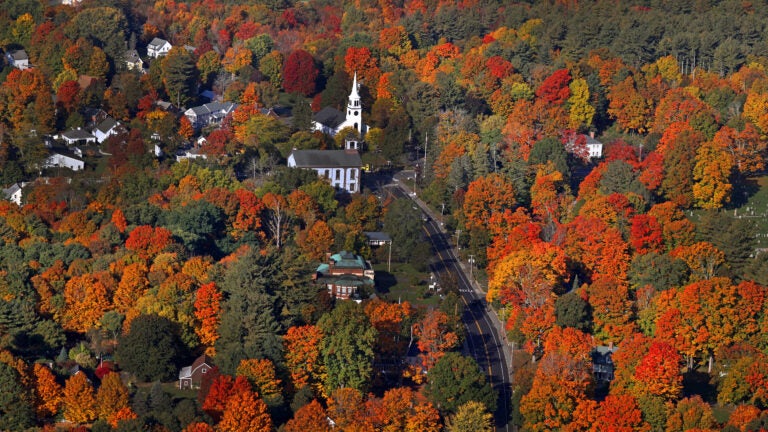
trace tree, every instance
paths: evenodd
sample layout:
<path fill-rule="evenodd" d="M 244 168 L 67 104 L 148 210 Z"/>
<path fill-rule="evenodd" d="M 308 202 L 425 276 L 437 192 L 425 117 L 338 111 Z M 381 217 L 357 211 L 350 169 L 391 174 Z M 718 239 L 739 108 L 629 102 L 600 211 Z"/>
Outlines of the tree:
<path fill-rule="evenodd" d="M 320 345 L 321 358 L 325 368 L 324 393 L 329 394 L 337 388 L 347 387 L 363 391 L 368 388 L 373 371 L 374 347 L 377 335 L 377 331 L 371 324 L 360 305 L 354 302 L 343 302 L 336 306 L 333 311 L 322 316 L 317 325 L 324 335 Z"/>
<path fill-rule="evenodd" d="M 558 105 L 562 104 L 570 97 L 570 89 L 568 85 L 571 79 L 570 74 L 567 69 L 560 69 L 555 72 L 544 80 L 540 86 L 536 91 L 536 96 L 544 100 L 547 104 Z"/>
<path fill-rule="evenodd" d="M 565 147 L 557 138 L 546 138 L 536 142 L 531 149 L 528 161 L 530 165 L 545 164 L 549 161 L 554 162 L 555 169 L 561 173 L 565 179 L 570 179 L 570 169 L 568 165 Z"/>
<path fill-rule="evenodd" d="M 309 404 L 305 405 L 296 412 L 293 418 L 286 423 L 284 428 L 286 432 L 306 432 L 310 431 L 325 432 L 332 432 L 325 410 L 317 400 L 313 399 Z"/>
<path fill-rule="evenodd" d="M 492 214 L 497 213 L 502 213 L 507 209 L 512 209 L 516 204 L 514 188 L 504 177 L 496 173 L 492 173 L 484 177 L 479 178 L 470 183 L 464 196 L 463 213 L 467 220 L 465 223 L 468 229 L 474 226 L 486 229 Z"/>
<path fill-rule="evenodd" d="M 557 319 L 556 324 L 562 327 L 571 327 L 583 331 L 589 331 L 591 324 L 591 318 L 592 314 L 590 308 L 590 304 L 574 291 L 572 291 L 557 298 L 555 302 L 555 312 Z"/>
<path fill-rule="evenodd" d="M 434 309 L 427 312 L 423 319 L 418 322 L 414 327 L 414 333 L 418 340 L 417 344 L 421 352 L 422 364 L 427 371 L 431 370 L 438 360 L 458 344 L 458 336 L 452 331 L 450 331 L 450 321 L 448 315 L 437 309 Z"/>
<path fill-rule="evenodd" d="M 97 404 L 96 409 L 98 418 L 111 421 L 123 408 L 128 408 L 129 397 L 128 390 L 122 381 L 119 374 L 115 372 L 109 372 L 102 380 L 101 385 L 96 394 L 96 398 Z"/>
<path fill-rule="evenodd" d="M 304 252 L 311 259 L 318 261 L 323 258 L 328 245 L 333 243 L 334 239 L 333 233 L 326 222 L 322 220 L 316 220 L 308 229 L 305 236 L 298 239 L 299 244 Z"/>
<path fill-rule="evenodd" d="M 703 401 L 699 395 L 697 395 L 680 400 L 677 404 L 667 420 L 666 431 L 673 432 L 680 432 L 692 430 L 706 430 L 716 428 L 718 424 L 713 414 L 711 406 L 707 403 Z"/>
<path fill-rule="evenodd" d="M 0 427 L 4 430 L 25 430 L 33 425 L 34 417 L 34 410 L 30 402 L 30 398 L 23 384 L 22 376 L 15 368 L 3 361 L 0 364 Z"/>
<path fill-rule="evenodd" d="M 103 315 L 110 307 L 108 294 L 116 288 L 115 281 L 108 272 L 100 272 L 96 274 L 87 273 L 80 276 L 72 277 L 66 284 L 64 291 L 64 298 L 66 306 L 63 327 L 68 330 L 84 333 L 97 326 Z"/>
<path fill-rule="evenodd" d="M 489 432 L 493 431 L 493 415 L 487 411 L 486 407 L 480 402 L 474 401 L 470 401 L 458 407 L 456 414 L 451 417 L 447 420 L 446 430 L 449 432 Z"/>
<path fill-rule="evenodd" d="M 197 291 L 194 305 L 195 309 L 195 318 L 199 321 L 199 325 L 194 328 L 202 344 L 207 346 L 206 353 L 213 356 L 215 353 L 214 345 L 219 336 L 218 331 L 220 320 L 222 294 L 217 287 L 215 283 L 211 282 L 200 286 Z"/>
<path fill-rule="evenodd" d="M 78 372 L 67 380 L 65 386 L 63 394 L 64 408 L 64 418 L 74 423 L 87 423 L 92 421 L 97 418 L 97 403 L 95 398 L 93 389 L 86 376 L 83 372 Z"/>
<path fill-rule="evenodd" d="M 126 240 L 126 249 L 136 252 L 141 258 L 146 259 L 152 258 L 168 246 L 172 240 L 172 234 L 170 230 L 162 227 L 153 227 L 146 225 L 141 225 L 133 229 Z"/>
<path fill-rule="evenodd" d="M 193 100 L 193 93 L 197 75 L 197 70 L 194 60 L 188 51 L 182 46 L 176 46 L 170 50 L 166 56 L 161 61 L 162 77 L 166 92 L 175 104 L 179 107 L 183 107 L 189 102 Z"/>
<path fill-rule="evenodd" d="M 694 183 L 692 188 L 693 196 L 698 206 L 707 209 L 717 209 L 729 202 L 732 188 L 730 177 L 732 173 L 733 164 L 732 155 L 711 141 L 704 143 L 696 152 L 696 163 L 693 169 L 693 175 Z"/>
<path fill-rule="evenodd" d="M 634 378 L 636 394 L 650 394 L 663 397 L 668 400 L 675 400 L 680 396 L 682 389 L 682 376 L 680 369 L 681 358 L 677 351 L 667 343 L 657 341 L 651 343 L 646 354 L 642 358 L 635 369 Z"/>
<path fill-rule="evenodd" d="M 267 410 L 267 406 L 254 392 L 249 389 L 245 389 L 234 394 L 228 399 L 221 421 L 218 426 L 218 430 L 224 432 L 238 432 L 242 431 L 267 432 L 272 431 L 272 421 Z"/>
<path fill-rule="evenodd" d="M 152 314 L 153 315 L 140 315 L 132 321 L 128 332 L 120 338 L 115 354 L 116 359 L 123 369 L 135 374 L 141 381 L 167 380 L 175 376 L 178 370 L 177 365 L 182 357 L 182 346 L 177 325 L 167 318 Z"/>
<path fill-rule="evenodd" d="M 456 413 L 460 407 L 470 401 L 482 403 L 490 411 L 496 411 L 497 395 L 475 361 L 458 353 L 448 352 L 440 359 L 430 371 L 425 389 L 426 395 L 440 411 L 450 413 Z"/>
<path fill-rule="evenodd" d="M 315 64 L 314 58 L 305 50 L 299 49 L 294 51 L 288 56 L 282 69 L 283 87 L 287 93 L 299 93 L 305 96 L 312 96 L 315 92 L 315 83 L 319 72 Z"/>
<path fill-rule="evenodd" d="M 281 381 L 276 377 L 275 366 L 271 360 L 265 359 L 245 359 L 240 362 L 236 371 L 237 376 L 241 376 L 246 377 L 263 400 L 270 406 L 279 406 L 282 402 L 281 385 Z"/>
<path fill-rule="evenodd" d="M 605 400 L 600 403 L 596 413 L 596 423 L 592 426 L 597 430 L 649 430 L 649 425 L 643 421 L 642 413 L 634 396 L 630 395 L 608 395 Z"/>
<path fill-rule="evenodd" d="M 384 216 L 383 227 L 384 231 L 389 233 L 392 239 L 392 251 L 395 259 L 399 259 L 404 261 L 416 251 L 422 235 L 422 224 L 420 211 L 414 209 L 410 199 L 398 199 L 389 205 Z"/>
<path fill-rule="evenodd" d="M 283 339 L 285 347 L 285 362 L 291 377 L 291 380 L 295 389 L 299 389 L 310 384 L 319 375 L 320 343 L 322 339 L 322 333 L 319 327 L 311 325 L 290 327 L 287 331 Z"/>
<path fill-rule="evenodd" d="M 95 46 L 102 47 L 105 53 L 115 62 L 122 58 L 125 48 L 126 37 L 125 33 L 128 28 L 128 23 L 122 11 L 113 7 L 95 7 L 83 9 L 73 18 L 65 29 L 65 33 L 74 41 L 81 37 L 90 40 Z"/>
<path fill-rule="evenodd" d="M 251 391 L 251 386 L 247 379 L 241 376 L 234 378 L 228 375 L 215 374 L 206 393 L 201 392 L 198 397 L 205 397 L 202 404 L 202 409 L 215 420 L 219 421 L 228 405 L 230 398 L 234 395 L 246 391 Z"/>
<path fill-rule="evenodd" d="M 34 389 L 35 405 L 37 416 L 43 418 L 51 417 L 57 414 L 62 405 L 62 387 L 56 380 L 50 368 L 39 363 L 35 363 L 33 367 L 34 381 Z"/>

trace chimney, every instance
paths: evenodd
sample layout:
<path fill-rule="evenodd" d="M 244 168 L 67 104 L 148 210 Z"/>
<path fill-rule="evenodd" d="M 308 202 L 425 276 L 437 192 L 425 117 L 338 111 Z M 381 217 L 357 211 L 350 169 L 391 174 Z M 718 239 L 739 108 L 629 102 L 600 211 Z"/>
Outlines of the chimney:
<path fill-rule="evenodd" d="M 613 341 L 610 341 L 609 344 L 609 348 L 610 352 L 613 352 L 614 348 L 614 344 Z"/>
<path fill-rule="evenodd" d="M 595 133 L 594 131 L 590 131 L 589 134 L 590 138 L 594 139 L 595 137 Z"/>

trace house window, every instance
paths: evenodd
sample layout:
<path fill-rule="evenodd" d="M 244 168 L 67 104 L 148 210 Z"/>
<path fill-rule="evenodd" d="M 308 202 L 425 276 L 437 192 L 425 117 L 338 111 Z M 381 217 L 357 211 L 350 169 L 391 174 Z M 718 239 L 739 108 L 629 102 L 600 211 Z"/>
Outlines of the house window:
<path fill-rule="evenodd" d="M 201 373 L 204 374 L 208 371 L 207 370 L 204 366 L 201 370 Z"/>
<path fill-rule="evenodd" d="M 349 173 L 349 179 L 351 180 L 355 180 L 356 176 L 356 170 L 352 169 Z"/>
<path fill-rule="evenodd" d="M 336 170 L 335 173 L 335 180 L 340 180 L 341 178 L 341 170 Z"/>

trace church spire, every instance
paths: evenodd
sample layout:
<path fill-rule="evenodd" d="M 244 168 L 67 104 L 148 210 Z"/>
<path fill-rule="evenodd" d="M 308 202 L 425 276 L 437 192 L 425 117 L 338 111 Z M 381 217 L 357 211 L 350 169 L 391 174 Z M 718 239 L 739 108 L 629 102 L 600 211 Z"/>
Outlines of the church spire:
<path fill-rule="evenodd" d="M 356 71 L 355 71 L 353 79 L 353 82 L 351 92 L 349 96 L 349 100 L 355 99 L 359 99 L 358 88 L 357 78 Z"/>

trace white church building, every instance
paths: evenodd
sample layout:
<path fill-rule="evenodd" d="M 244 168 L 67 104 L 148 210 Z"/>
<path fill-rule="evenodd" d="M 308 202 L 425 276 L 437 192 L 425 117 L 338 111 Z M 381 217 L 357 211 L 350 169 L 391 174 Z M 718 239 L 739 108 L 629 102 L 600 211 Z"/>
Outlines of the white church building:
<path fill-rule="evenodd" d="M 363 137 L 367 131 L 368 127 L 362 120 L 362 108 L 361 99 L 358 92 L 359 86 L 355 72 L 346 112 L 346 114 L 332 107 L 326 107 L 313 115 L 312 122 L 312 131 L 319 131 L 334 137 L 338 132 L 347 127 L 353 128 Z"/>

